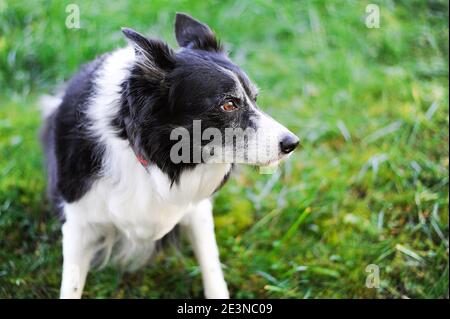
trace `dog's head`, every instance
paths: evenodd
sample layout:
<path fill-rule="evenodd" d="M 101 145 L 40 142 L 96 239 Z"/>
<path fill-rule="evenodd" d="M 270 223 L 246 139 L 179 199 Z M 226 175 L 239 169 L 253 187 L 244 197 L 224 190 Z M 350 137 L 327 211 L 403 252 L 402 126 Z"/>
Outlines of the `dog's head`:
<path fill-rule="evenodd" d="M 150 39 L 130 29 L 123 29 L 123 32 L 133 45 L 136 53 L 136 63 L 132 69 L 130 78 L 124 85 L 124 103 L 126 103 L 129 120 L 127 130 L 139 152 L 150 161 L 168 161 L 168 155 L 174 164 L 192 165 L 199 162 L 246 162 L 251 164 L 262 165 L 278 161 L 293 151 L 299 143 L 298 138 L 287 129 L 259 109 L 256 102 L 258 91 L 244 71 L 232 62 L 209 27 L 185 14 L 178 13 L 176 17 L 175 28 L 176 39 L 181 48 L 177 53 L 159 40 Z"/>

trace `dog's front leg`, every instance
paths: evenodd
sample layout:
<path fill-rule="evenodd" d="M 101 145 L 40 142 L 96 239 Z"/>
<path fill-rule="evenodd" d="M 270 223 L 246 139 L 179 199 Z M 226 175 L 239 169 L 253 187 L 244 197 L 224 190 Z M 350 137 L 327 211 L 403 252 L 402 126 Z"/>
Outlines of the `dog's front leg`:
<path fill-rule="evenodd" d="M 200 202 L 196 208 L 185 216 L 181 222 L 181 226 L 186 230 L 189 239 L 193 247 L 194 252 L 199 263 L 202 274 L 203 284 L 206 298 L 215 299 L 220 299 L 229 298 L 228 289 L 223 274 L 219 258 L 219 254 L 214 231 L 214 224 L 212 212 L 212 206 L 209 199 Z"/>
<path fill-rule="evenodd" d="M 60 298 L 65 299 L 77 299 L 81 298 L 86 278 L 93 255 L 94 232 L 87 226 L 80 225 L 75 221 L 68 219 L 64 224 L 62 228 L 63 238 L 63 269 Z"/>

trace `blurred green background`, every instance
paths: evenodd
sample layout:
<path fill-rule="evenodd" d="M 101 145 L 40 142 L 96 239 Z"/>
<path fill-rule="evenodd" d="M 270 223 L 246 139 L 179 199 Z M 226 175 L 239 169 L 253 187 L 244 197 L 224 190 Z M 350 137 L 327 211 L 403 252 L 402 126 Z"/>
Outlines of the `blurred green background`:
<path fill-rule="evenodd" d="M 366 6 L 373 1 L 242 1 L 48 1 L 0 0 L 0 298 L 53 298 L 58 296 L 62 260 L 60 226 L 45 199 L 45 182 L 38 136 L 40 117 L 36 102 L 39 96 L 69 78 L 82 64 L 107 51 L 126 44 L 119 27 L 127 26 L 168 41 L 174 47 L 173 23 L 175 11 L 186 12 L 210 25 L 230 50 L 232 57 L 261 88 L 259 106 L 302 137 L 303 147 L 274 175 L 261 175 L 246 166 L 215 198 L 215 222 L 222 261 L 232 298 L 448 298 L 449 165 L 448 42 L 448 4 L 446 0 L 408 1 L 374 1 L 381 9 L 381 28 L 368 29 L 365 24 Z M 137 273 L 123 274 L 112 268 L 89 273 L 84 297 L 122 298 L 203 297 L 199 269 L 188 244 L 184 242 L 180 251 L 172 248 L 157 257 L 154 263 Z M 66 29 L 66 5 L 76 3 L 81 13 L 81 29 Z M 368 264 L 379 266 L 381 283 L 378 289 L 366 287 Z"/>

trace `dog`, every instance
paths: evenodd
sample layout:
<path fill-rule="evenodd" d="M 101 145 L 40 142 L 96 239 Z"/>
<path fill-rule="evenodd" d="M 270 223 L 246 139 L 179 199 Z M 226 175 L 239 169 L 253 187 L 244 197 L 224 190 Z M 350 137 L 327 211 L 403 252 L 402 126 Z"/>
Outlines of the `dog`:
<path fill-rule="evenodd" d="M 122 32 L 129 42 L 128 46 L 103 55 L 83 67 L 67 84 L 62 94 L 44 99 L 44 121 L 42 136 L 47 165 L 49 198 L 62 219 L 63 267 L 60 298 L 81 298 L 88 271 L 94 265 L 101 266 L 109 262 L 133 270 L 143 266 L 149 259 L 162 239 L 166 237 L 177 227 L 186 232 L 200 266 L 205 298 L 230 298 L 221 267 L 214 231 L 211 196 L 226 182 L 235 164 L 242 162 L 258 166 L 277 162 L 291 154 L 300 140 L 290 131 L 258 108 L 256 103 L 258 91 L 244 71 L 232 62 L 209 26 L 183 13 L 176 13 L 175 34 L 180 48 L 177 52 L 160 40 L 149 38 L 131 29 L 123 28 Z M 220 140 L 213 145 L 211 138 L 230 129 L 253 129 L 241 146 Z M 181 134 L 192 135 L 200 123 L 201 141 L 189 135 L 181 144 Z M 235 156 L 222 156 L 244 149 L 247 154 Z M 213 130 L 203 139 L 208 128 Z M 255 143 L 256 136 L 260 137 L 261 143 Z"/>

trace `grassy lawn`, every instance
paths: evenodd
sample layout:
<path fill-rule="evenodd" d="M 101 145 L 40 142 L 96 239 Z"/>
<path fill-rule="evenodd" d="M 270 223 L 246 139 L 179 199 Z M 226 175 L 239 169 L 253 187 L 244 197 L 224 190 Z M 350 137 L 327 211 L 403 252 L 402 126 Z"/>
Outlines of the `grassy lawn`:
<path fill-rule="evenodd" d="M 243 167 L 215 198 L 215 221 L 222 262 L 233 298 L 448 298 L 449 264 L 449 185 L 448 4 L 446 0 L 410 1 L 376 1 L 381 10 L 381 29 L 368 29 L 364 23 L 366 5 L 374 1 L 210 1 L 105 1 L 0 1 L 0 298 L 53 298 L 58 296 L 62 260 L 60 226 L 45 199 L 45 180 L 38 136 L 40 117 L 37 107 L 37 97 L 71 76 L 81 64 L 106 51 L 126 44 L 119 27 L 128 26 L 166 40 L 175 47 L 172 23 L 175 11 L 184 11 L 209 24 L 226 44 L 233 58 L 260 87 L 259 106 L 302 137 L 303 145 L 275 175 L 261 175 L 254 169 Z M 190 246 L 184 241 L 180 250 L 170 248 L 156 258 L 155 262 L 136 273 L 123 274 L 112 268 L 90 273 L 84 296 L 90 298 L 142 298 L 203 297 L 200 274 Z M 81 16 L 81 29 L 66 29 L 67 3 L 79 4 Z M 371 264 L 379 266 L 381 283 L 378 289 L 366 287 L 366 267 Z"/>

